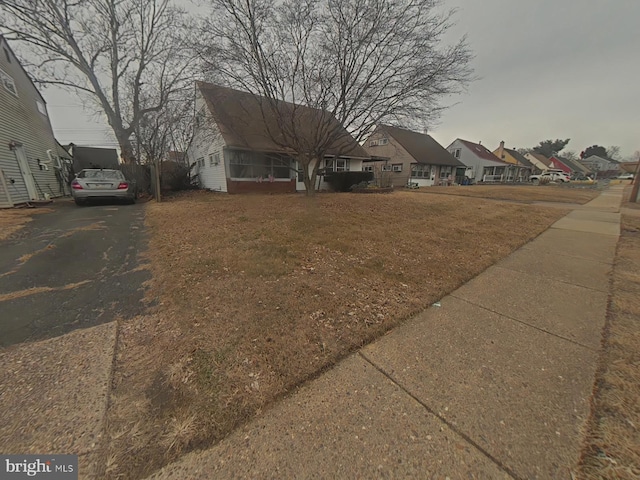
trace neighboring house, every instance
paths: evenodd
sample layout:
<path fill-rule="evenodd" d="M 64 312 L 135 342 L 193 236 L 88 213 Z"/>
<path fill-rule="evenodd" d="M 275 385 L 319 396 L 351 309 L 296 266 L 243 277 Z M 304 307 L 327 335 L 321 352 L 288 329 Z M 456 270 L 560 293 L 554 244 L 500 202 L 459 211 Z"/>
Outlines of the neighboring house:
<path fill-rule="evenodd" d="M 420 186 L 449 185 L 463 182 L 466 168 L 463 163 L 458 160 L 429 135 L 387 125 L 379 125 L 365 143 L 365 150 L 374 157 L 385 157 L 389 159 L 366 162 L 363 169 L 376 172 L 376 176 L 382 176 L 386 181 L 384 186 L 390 185 L 396 187 L 405 186 L 410 182 Z"/>
<path fill-rule="evenodd" d="M 501 141 L 499 147 L 493 152 L 499 159 L 512 165 L 516 165 L 525 168 L 521 168 L 514 172 L 516 174 L 515 179 L 507 179 L 507 181 L 511 181 L 524 182 L 528 181 L 530 176 L 536 168 L 524 155 L 520 154 L 517 150 L 505 148 L 505 142 Z"/>
<path fill-rule="evenodd" d="M 292 192 L 304 190 L 301 168 L 296 158 L 299 153 L 286 145 L 279 119 L 260 104 L 266 99 L 245 92 L 196 81 L 195 103 L 196 119 L 194 140 L 188 152 L 189 158 L 196 164 L 192 173 L 198 176 L 200 185 L 206 189 L 232 193 L 255 192 Z M 307 139 L 312 146 L 318 120 L 328 122 L 330 129 L 337 133 L 336 139 L 329 147 L 320 167 L 324 172 L 362 171 L 362 162 L 369 156 L 349 133 L 327 112 L 297 105 L 281 102 L 279 108 L 292 110 L 292 122 L 298 129 L 300 138 Z M 320 189 L 329 188 L 320 175 L 316 187 Z"/>
<path fill-rule="evenodd" d="M 93 147 L 78 146 L 72 143 L 64 147 L 73 158 L 73 169 L 76 174 L 84 169 L 94 168 L 113 169 L 120 169 L 120 165 L 116 149 Z"/>
<path fill-rule="evenodd" d="M 620 171 L 620 163 L 614 160 L 600 157 L 595 155 L 590 156 L 590 157 L 580 160 L 580 163 L 593 172 L 597 172 L 606 176 L 613 175 L 613 176 L 617 175 Z"/>
<path fill-rule="evenodd" d="M 20 63 L 4 37 L 0 36 L 0 206 L 9 207 L 18 204 L 65 195 L 65 186 L 56 172 L 61 167 L 57 155 L 57 143 L 54 137 L 47 110 L 45 101 Z"/>
<path fill-rule="evenodd" d="M 549 158 L 550 168 L 555 169 L 559 169 L 570 175 L 573 173 L 580 173 L 587 174 L 591 173 L 589 169 L 578 162 L 570 159 L 556 155 Z"/>
<path fill-rule="evenodd" d="M 550 168 L 550 163 L 549 159 L 545 156 L 541 154 L 534 152 L 530 152 L 523 156 L 533 164 L 536 170 L 535 173 L 540 173 L 546 171 Z"/>
<path fill-rule="evenodd" d="M 507 178 L 518 178 L 523 167 L 510 164 L 501 160 L 485 147 L 480 144 L 460 139 L 457 139 L 446 148 L 453 156 L 464 164 L 467 168 L 465 175 L 474 182 L 502 182 L 507 181 Z"/>

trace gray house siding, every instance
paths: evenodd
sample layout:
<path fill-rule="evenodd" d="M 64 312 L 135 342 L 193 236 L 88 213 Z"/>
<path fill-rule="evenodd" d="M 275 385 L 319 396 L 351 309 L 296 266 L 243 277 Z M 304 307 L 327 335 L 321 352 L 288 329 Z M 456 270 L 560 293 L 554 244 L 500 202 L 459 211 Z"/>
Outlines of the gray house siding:
<path fill-rule="evenodd" d="M 39 105 L 46 113 L 46 103 L 25 72 L 4 39 L 0 36 L 0 69 L 14 81 L 17 96 L 6 87 L 4 82 L 0 82 L 0 167 L 3 171 L 11 201 L 16 204 L 44 198 L 64 195 L 54 164 L 50 160 L 50 155 L 56 157 L 57 146 L 48 116 L 39 111 Z M 25 180 L 16 156 L 16 147 L 22 145 L 35 184 L 36 198 L 30 198 Z"/>

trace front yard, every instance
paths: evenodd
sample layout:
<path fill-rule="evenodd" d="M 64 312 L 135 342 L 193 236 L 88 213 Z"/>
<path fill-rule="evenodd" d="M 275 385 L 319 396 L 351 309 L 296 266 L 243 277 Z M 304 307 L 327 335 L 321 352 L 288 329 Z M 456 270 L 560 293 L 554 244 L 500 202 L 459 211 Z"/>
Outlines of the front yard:
<path fill-rule="evenodd" d="M 456 197 L 399 192 L 385 195 L 328 194 L 309 199 L 296 195 L 264 196 L 230 196 L 195 191 L 148 207 L 148 223 L 151 233 L 149 258 L 154 276 L 147 294 L 154 314 L 122 324 L 109 415 L 109 477 L 140 478 L 189 450 L 210 445 L 279 397 L 434 302 L 537 235 L 564 214 L 564 210 Z"/>
<path fill-rule="evenodd" d="M 419 190 L 420 192 L 484 198 L 500 200 L 506 200 L 529 203 L 538 202 L 551 202 L 584 204 L 598 196 L 600 192 L 593 186 L 574 187 L 566 186 L 546 185 L 542 186 L 524 185 L 472 185 L 474 186 L 448 187 L 433 187 Z"/>

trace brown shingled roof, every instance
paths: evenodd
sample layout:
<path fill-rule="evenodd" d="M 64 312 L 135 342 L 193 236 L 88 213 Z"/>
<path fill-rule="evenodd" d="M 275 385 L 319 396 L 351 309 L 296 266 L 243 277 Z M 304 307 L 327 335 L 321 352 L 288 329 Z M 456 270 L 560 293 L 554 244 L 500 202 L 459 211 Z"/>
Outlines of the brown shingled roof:
<path fill-rule="evenodd" d="M 281 125 L 282 115 L 277 115 L 269 106 L 267 99 L 250 93 L 197 81 L 197 86 L 200 90 L 227 146 L 257 151 L 286 153 L 293 154 L 298 153 L 287 143 L 285 131 Z M 312 147 L 322 142 L 318 137 L 329 131 L 335 134 L 335 140 L 329 143 L 326 155 L 342 155 L 368 159 L 368 154 L 329 112 L 281 101 L 276 101 L 278 112 L 289 112 L 292 117 L 291 122 L 295 127 L 302 142 Z"/>
<path fill-rule="evenodd" d="M 461 167 L 465 166 L 429 135 L 416 132 L 398 127 L 386 125 L 379 125 L 376 130 L 385 132 L 392 137 L 419 163 L 433 165 L 440 165 Z"/>
<path fill-rule="evenodd" d="M 475 143 L 461 139 L 458 139 L 477 156 L 486 160 L 490 160 L 501 164 L 512 165 L 500 159 L 483 145 Z"/>

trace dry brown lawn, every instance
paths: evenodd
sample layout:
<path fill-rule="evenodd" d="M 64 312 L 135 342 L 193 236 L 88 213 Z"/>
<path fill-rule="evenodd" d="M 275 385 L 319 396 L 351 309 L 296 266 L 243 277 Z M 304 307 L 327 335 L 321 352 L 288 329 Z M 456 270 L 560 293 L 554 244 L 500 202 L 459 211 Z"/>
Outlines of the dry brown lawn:
<path fill-rule="evenodd" d="M 257 196 L 230 196 L 196 191 L 148 206 L 147 219 L 151 234 L 149 259 L 154 276 L 148 292 L 153 314 L 121 325 L 109 419 L 107 478 L 141 478 L 188 450 L 211 445 L 273 401 L 411 316 L 425 308 L 533 238 L 567 212 L 562 210 L 449 196 L 399 192 L 386 195 L 322 194 L 311 200 L 299 195 Z"/>
<path fill-rule="evenodd" d="M 471 186 L 439 187 L 431 187 L 423 189 L 415 190 L 416 193 L 441 194 L 475 197 L 500 200 L 508 200 L 528 203 L 539 202 L 552 202 L 584 204 L 598 196 L 600 192 L 596 189 L 591 187 L 579 188 L 544 185 L 537 186 L 529 185 L 520 186 L 504 185 L 475 185 Z"/>
<path fill-rule="evenodd" d="M 20 209 L 0 209 L 0 241 L 5 240 L 25 226 L 29 222 L 32 220 L 32 215 L 37 214 L 50 212 L 53 210 L 46 208 L 24 208 Z"/>
<path fill-rule="evenodd" d="M 625 215 L 613 275 L 613 285 L 603 349 L 596 381 L 591 413 L 579 474 L 581 479 L 621 479 L 628 480 L 640 478 L 640 263 L 640 216 Z"/>

